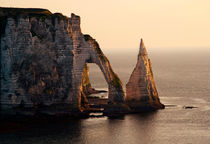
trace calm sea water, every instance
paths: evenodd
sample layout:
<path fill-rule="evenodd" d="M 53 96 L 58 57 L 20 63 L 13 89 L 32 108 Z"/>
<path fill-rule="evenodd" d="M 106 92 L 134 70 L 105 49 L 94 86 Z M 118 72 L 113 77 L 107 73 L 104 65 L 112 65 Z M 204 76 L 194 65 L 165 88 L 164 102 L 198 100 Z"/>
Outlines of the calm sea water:
<path fill-rule="evenodd" d="M 0 144 L 14 143 L 21 144 L 44 144 L 48 143 L 63 144 L 145 144 L 210 144 L 210 52 L 163 52 L 152 52 L 150 56 L 152 63 L 155 80 L 159 95 L 162 103 L 167 104 L 166 109 L 155 112 L 144 114 L 135 114 L 129 115 L 116 119 L 110 119 L 106 117 L 98 118 L 93 118 L 78 120 L 62 123 L 52 123 L 33 126 L 33 125 L 21 130 L 10 132 L 0 134 Z M 125 85 L 136 63 L 137 57 L 137 53 L 127 52 L 121 53 L 108 53 L 107 55 L 115 72 L 118 74 Z M 107 85 L 98 67 L 91 63 L 90 68 L 90 77 L 93 86 L 99 89 L 107 89 Z M 198 107 L 193 109 L 184 109 L 183 106 L 193 106 Z M 105 94 L 101 94 L 101 96 L 106 96 Z"/>

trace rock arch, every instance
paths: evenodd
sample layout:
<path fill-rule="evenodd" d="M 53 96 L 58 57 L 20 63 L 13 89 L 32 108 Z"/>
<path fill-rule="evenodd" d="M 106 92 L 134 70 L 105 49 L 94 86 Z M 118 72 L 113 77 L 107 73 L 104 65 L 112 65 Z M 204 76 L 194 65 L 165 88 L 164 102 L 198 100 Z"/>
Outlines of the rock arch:
<path fill-rule="evenodd" d="M 122 83 L 119 78 L 114 72 L 108 60 L 101 50 L 98 44 L 93 38 L 88 35 L 84 35 L 81 33 L 80 26 L 80 17 L 76 16 L 77 15 L 72 14 L 70 20 L 71 30 L 70 28 L 70 33 L 73 40 L 73 52 L 74 54 L 73 65 L 72 92 L 69 94 L 68 99 L 69 102 L 74 104 L 78 104 L 79 108 L 81 108 L 81 104 L 82 80 L 82 76 L 83 70 L 86 64 L 89 63 L 94 63 L 99 66 L 103 74 L 108 85 L 108 99 L 109 103 L 120 103 L 124 102 L 124 93 L 122 85 Z"/>

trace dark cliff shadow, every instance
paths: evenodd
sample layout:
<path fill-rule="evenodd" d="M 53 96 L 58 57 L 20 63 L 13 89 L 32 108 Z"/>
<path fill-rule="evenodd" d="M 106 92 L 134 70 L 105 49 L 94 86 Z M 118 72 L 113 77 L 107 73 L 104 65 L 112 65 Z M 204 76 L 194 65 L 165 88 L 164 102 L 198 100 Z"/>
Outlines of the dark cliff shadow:
<path fill-rule="evenodd" d="M 72 139 L 80 139 L 81 137 L 81 120 L 71 120 L 67 121 L 63 122 L 56 122 L 40 123 L 32 123 L 24 125 L 25 124 L 20 124 L 16 123 L 17 126 L 18 124 L 18 128 L 9 131 L 1 132 L 0 137 L 0 142 L 3 143 L 15 143 L 17 144 L 22 143 L 54 143 L 52 142 L 60 143 L 64 143 L 71 142 Z M 13 125 L 14 127 L 15 123 L 11 124 L 10 122 L 10 126 Z"/>

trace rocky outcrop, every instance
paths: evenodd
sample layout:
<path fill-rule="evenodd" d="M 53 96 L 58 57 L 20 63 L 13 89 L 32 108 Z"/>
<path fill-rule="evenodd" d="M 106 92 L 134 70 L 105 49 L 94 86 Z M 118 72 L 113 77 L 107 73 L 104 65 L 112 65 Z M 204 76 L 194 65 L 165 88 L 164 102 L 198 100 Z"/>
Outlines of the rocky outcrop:
<path fill-rule="evenodd" d="M 13 114 L 17 114 L 17 113 L 34 115 L 36 113 L 45 113 L 54 115 L 63 113 L 68 114 L 74 111 L 79 112 L 84 112 L 88 105 L 85 91 L 91 87 L 88 77 L 87 63 L 95 63 L 99 66 L 105 77 L 108 84 L 108 89 L 109 103 L 120 103 L 124 102 L 124 94 L 121 82 L 118 77 L 113 71 L 108 60 L 104 55 L 96 41 L 88 35 L 83 35 L 80 29 L 80 17 L 73 14 L 69 18 L 59 13 L 52 14 L 50 11 L 43 9 L 29 9 L 7 8 L 0 8 L 0 35 L 1 57 L 1 80 L 0 113 Z"/>
<path fill-rule="evenodd" d="M 136 66 L 133 71 L 128 82 L 126 86 L 126 95 L 125 100 L 129 107 L 135 111 L 143 111 L 146 109 L 150 110 L 151 109 L 157 109 L 164 108 L 164 105 L 160 103 L 157 90 L 155 84 L 153 76 L 152 68 L 150 59 L 148 58 L 148 54 L 145 46 L 144 45 L 142 38 L 141 40 L 140 47 L 139 51 L 138 58 Z"/>
<path fill-rule="evenodd" d="M 81 32 L 80 25 L 80 17 L 74 14 L 69 18 L 59 13 L 52 13 L 45 9 L 30 9 L 8 8 L 0 8 L 0 22 L 1 78 L 0 115 L 28 115 L 32 116 L 42 114 L 55 116 L 56 115 L 73 116 L 86 115 L 88 111 L 92 110 L 86 96 L 89 94 L 98 92 L 90 85 L 88 63 L 95 63 L 101 70 L 108 85 L 108 100 L 103 101 L 106 105 L 103 104 L 104 111 L 104 115 L 113 116 L 117 116 L 122 114 L 162 108 L 165 106 L 160 103 L 154 81 L 151 66 L 143 41 L 141 41 L 137 64 L 126 87 L 126 95 L 125 99 L 122 83 L 119 78 L 114 72 L 107 58 L 101 50 L 99 45 L 96 40 L 89 35 L 85 35 Z"/>
<path fill-rule="evenodd" d="M 109 103 L 120 103 L 124 102 L 124 94 L 121 81 L 120 80 L 116 74 L 114 73 L 108 60 L 101 50 L 98 43 L 94 40 L 91 36 L 82 34 L 80 28 L 80 19 L 79 17 L 72 14 L 71 18 L 70 19 L 71 31 L 71 35 L 73 40 L 74 54 L 73 73 L 73 77 L 72 81 L 73 85 L 73 91 L 74 92 L 69 95 L 69 100 L 73 102 L 73 103 L 78 102 L 77 98 L 81 98 L 77 96 L 80 95 L 81 85 L 82 75 L 83 69 L 86 63 L 94 63 L 99 66 L 99 67 L 104 75 L 108 85 L 108 97 Z"/>

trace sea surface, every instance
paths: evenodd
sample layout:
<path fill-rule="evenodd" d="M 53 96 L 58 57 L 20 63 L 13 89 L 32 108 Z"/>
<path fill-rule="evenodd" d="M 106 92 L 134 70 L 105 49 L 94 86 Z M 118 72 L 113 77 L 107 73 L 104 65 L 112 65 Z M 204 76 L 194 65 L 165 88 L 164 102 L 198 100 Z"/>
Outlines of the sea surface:
<path fill-rule="evenodd" d="M 111 119 L 107 117 L 83 119 L 60 123 L 51 123 L 51 122 L 39 125 L 32 125 L 22 129 L 0 133 L 0 144 L 83 144 L 210 144 L 210 51 L 188 51 L 180 52 L 176 51 L 160 52 L 157 51 L 148 53 L 151 59 L 153 72 L 160 99 L 162 103 L 166 105 L 165 109 L 154 112 L 141 114 L 132 114 L 122 117 L 114 119 Z M 106 53 L 114 70 L 119 76 L 125 86 L 135 66 L 138 52 L 129 52 L 122 52 Z M 107 90 L 107 84 L 99 68 L 94 64 L 90 64 L 90 77 L 93 88 Z M 189 109 L 185 109 L 186 106 L 192 106 L 197 108 Z M 100 97 L 107 97 L 107 94 L 101 94 Z"/>

